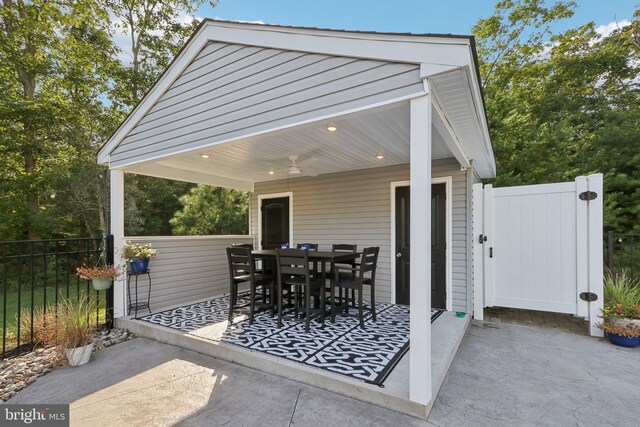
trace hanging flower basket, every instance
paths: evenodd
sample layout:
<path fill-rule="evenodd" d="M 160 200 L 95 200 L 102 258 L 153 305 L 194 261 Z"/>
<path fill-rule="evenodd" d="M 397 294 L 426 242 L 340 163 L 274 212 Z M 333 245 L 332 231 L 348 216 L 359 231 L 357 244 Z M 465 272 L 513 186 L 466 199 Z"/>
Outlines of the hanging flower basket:
<path fill-rule="evenodd" d="M 121 271 L 119 267 L 114 265 L 107 265 L 103 266 L 90 267 L 84 266 L 77 268 L 76 274 L 82 278 L 87 280 L 91 280 L 93 288 L 98 291 L 107 289 L 111 287 L 112 281 L 116 279 L 120 275 Z"/>
<path fill-rule="evenodd" d="M 103 290 L 109 289 L 111 287 L 112 283 L 112 279 L 101 279 L 95 278 L 91 280 L 93 288 L 98 291 Z"/>

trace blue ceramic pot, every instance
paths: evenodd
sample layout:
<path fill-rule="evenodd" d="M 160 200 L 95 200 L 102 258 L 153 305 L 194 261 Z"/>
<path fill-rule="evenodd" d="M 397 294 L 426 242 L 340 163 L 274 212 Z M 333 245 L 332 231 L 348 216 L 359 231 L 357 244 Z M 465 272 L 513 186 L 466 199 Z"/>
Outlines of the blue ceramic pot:
<path fill-rule="evenodd" d="M 616 345 L 631 348 L 638 346 L 640 342 L 640 337 L 635 337 L 631 338 L 624 336 L 616 334 L 611 333 L 607 333 L 608 338 L 610 342 Z"/>
<path fill-rule="evenodd" d="M 130 258 L 129 262 L 131 273 L 138 274 L 142 274 L 146 273 L 148 269 L 149 259 L 150 258 Z"/>

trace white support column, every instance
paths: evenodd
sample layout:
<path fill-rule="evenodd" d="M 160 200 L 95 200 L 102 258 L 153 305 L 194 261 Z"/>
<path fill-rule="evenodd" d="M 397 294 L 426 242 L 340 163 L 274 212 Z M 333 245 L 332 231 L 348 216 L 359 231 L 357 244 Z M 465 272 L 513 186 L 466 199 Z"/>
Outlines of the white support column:
<path fill-rule="evenodd" d="M 114 261 L 116 265 L 124 266 L 123 252 L 124 240 L 124 171 L 117 169 L 110 170 L 110 201 L 111 233 L 114 237 Z M 114 317 L 118 318 L 126 315 L 126 278 L 123 274 L 118 280 L 114 281 Z"/>
<path fill-rule="evenodd" d="M 431 322 L 430 317 L 431 301 L 431 195 L 432 161 L 431 157 L 432 141 L 432 119 L 431 96 L 428 92 L 427 95 L 411 100 L 410 111 L 410 270 L 410 400 L 427 406 L 432 397 L 431 358 Z"/>
<path fill-rule="evenodd" d="M 594 326 L 602 320 L 599 317 L 602 313 L 604 299 L 603 290 L 603 245 L 602 241 L 603 231 L 603 174 L 594 174 L 588 176 L 588 190 L 596 193 L 596 198 L 588 202 L 588 221 L 589 273 L 589 292 L 593 293 L 597 296 L 597 300 L 589 303 L 589 312 L 590 336 L 603 337 L 603 331 Z"/>
<path fill-rule="evenodd" d="M 576 294 L 577 306 L 577 315 L 584 318 L 585 320 L 589 320 L 589 303 L 579 298 L 580 294 L 589 290 L 589 269 L 588 265 L 589 261 L 588 228 L 588 219 L 589 203 L 579 199 L 579 194 L 588 191 L 588 183 L 586 175 L 575 178 L 576 188 L 576 193 L 575 197 L 576 209 L 576 280 L 577 290 Z"/>
<path fill-rule="evenodd" d="M 483 320 L 484 296 L 484 245 L 480 242 L 480 238 L 484 233 L 483 225 L 484 225 L 483 213 L 484 209 L 483 202 L 483 183 L 477 183 L 472 185 L 472 242 L 471 242 L 473 253 L 472 257 L 473 269 L 473 278 L 472 282 L 473 294 L 473 317 L 478 320 Z"/>
<path fill-rule="evenodd" d="M 484 186 L 483 194 L 484 222 L 483 226 L 484 234 L 487 238 L 484 243 L 483 251 L 484 257 L 483 269 L 484 273 L 483 281 L 484 299 L 484 307 L 493 307 L 494 303 L 494 289 L 495 285 L 494 270 L 494 260 L 491 256 L 492 249 L 495 245 L 496 241 L 495 237 L 494 210 L 494 199 L 493 197 L 494 191 L 491 183 Z"/>

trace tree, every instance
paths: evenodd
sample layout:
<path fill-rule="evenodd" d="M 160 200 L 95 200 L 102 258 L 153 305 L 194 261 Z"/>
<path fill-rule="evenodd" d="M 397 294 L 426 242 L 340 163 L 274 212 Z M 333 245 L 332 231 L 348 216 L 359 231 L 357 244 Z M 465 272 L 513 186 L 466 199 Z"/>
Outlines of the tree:
<path fill-rule="evenodd" d="M 112 100 L 125 108 L 135 106 L 164 70 L 198 25 L 199 21 L 192 16 L 206 0 L 175 0 L 108 0 L 110 11 L 115 17 L 114 26 L 128 36 L 129 44 L 125 53 L 130 56 L 130 60 L 123 63 L 116 77 L 118 84 L 112 88 Z M 210 1 L 211 6 L 215 6 L 216 1 Z"/>
<path fill-rule="evenodd" d="M 198 185 L 180 199 L 183 207 L 180 211 L 176 212 L 171 224 L 176 235 L 225 235 L 233 234 L 244 235 L 248 234 L 248 192 L 204 185 Z"/>
<path fill-rule="evenodd" d="M 128 47 L 119 53 L 127 55 L 129 59 L 122 62 L 114 74 L 115 83 L 110 89 L 110 98 L 113 103 L 113 107 L 123 112 L 132 109 L 151 87 L 195 29 L 199 22 L 192 16 L 206 0 L 175 0 L 110 0 L 108 4 L 114 17 L 114 26 L 128 37 Z M 174 212 L 180 208 L 180 198 L 194 185 L 182 182 L 167 180 L 139 175 L 128 174 L 126 178 L 126 190 L 125 228 L 128 234 L 159 235 L 171 234 L 170 220 Z M 215 5 L 216 1 L 210 1 L 211 6 Z"/>
<path fill-rule="evenodd" d="M 496 185 L 503 186 L 574 180 L 575 176 L 598 172 L 605 174 L 605 226 L 621 231 L 640 231 L 640 193 L 636 189 L 640 180 L 638 167 L 640 148 L 640 133 L 638 126 L 640 115 L 638 43 L 638 11 L 630 27 L 621 28 L 608 35 L 598 35 L 592 22 L 562 33 L 551 32 L 554 21 L 572 16 L 575 2 L 558 2 L 547 8 L 542 0 L 505 0 L 498 2 L 494 15 L 478 22 L 474 29 L 478 39 L 481 72 L 483 76 L 488 118 L 498 166 Z"/>
<path fill-rule="evenodd" d="M 5 0 L 0 8 L 0 151 L 0 187 L 4 196 L 0 202 L 0 239 L 35 238 L 64 234 L 61 224 L 64 220 L 52 208 L 64 200 L 63 187 L 71 177 L 70 172 L 80 164 L 86 164 L 93 145 L 98 144 L 104 128 L 99 122 L 105 115 L 105 110 L 99 98 L 109 84 L 108 71 L 112 64 L 113 49 L 107 26 L 107 13 L 98 1 L 79 1 L 59 2 L 39 0 Z M 91 215 L 81 222 L 82 228 L 96 230 L 91 224 L 100 224 L 96 215 L 101 210 L 94 204 Z M 94 197 L 91 186 L 84 185 L 82 194 L 85 201 Z M 93 172 L 99 172 L 92 162 Z"/>
<path fill-rule="evenodd" d="M 27 239 L 99 234 L 104 228 L 102 170 L 95 162 L 97 150 L 154 82 L 197 24 L 195 20 L 183 22 L 184 16 L 195 11 L 202 2 L 137 0 L 72 0 L 65 2 L 42 0 L 5 0 L 0 7 L 0 161 L 0 240 Z M 129 224 L 142 226 L 140 233 L 166 234 L 170 232 L 169 219 L 180 206 L 179 199 L 193 185 L 169 181 L 160 184 L 156 178 L 131 176 L 128 180 Z M 120 61 L 123 51 L 113 41 L 115 29 L 126 30 L 131 40 L 131 61 Z"/>
<path fill-rule="evenodd" d="M 144 235 L 163 236 L 172 234 L 172 228 L 170 221 L 174 216 L 175 212 L 182 208 L 181 198 L 196 184 L 131 174 L 126 174 L 125 179 L 125 235 Z"/>

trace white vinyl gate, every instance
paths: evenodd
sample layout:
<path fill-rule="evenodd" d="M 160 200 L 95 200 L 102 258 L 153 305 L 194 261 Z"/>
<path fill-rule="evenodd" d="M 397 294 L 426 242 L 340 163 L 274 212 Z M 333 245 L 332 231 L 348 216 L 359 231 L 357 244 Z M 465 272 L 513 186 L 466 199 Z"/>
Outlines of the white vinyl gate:
<path fill-rule="evenodd" d="M 476 318 L 482 319 L 482 308 L 496 306 L 564 313 L 580 316 L 590 321 L 592 335 L 602 336 L 601 330 L 595 328 L 603 301 L 602 289 L 603 271 L 602 240 L 603 179 L 601 174 L 578 178 L 573 182 L 501 188 L 494 188 L 490 185 L 475 184 L 473 190 L 474 268 L 474 312 Z"/>

